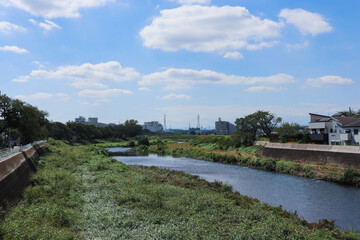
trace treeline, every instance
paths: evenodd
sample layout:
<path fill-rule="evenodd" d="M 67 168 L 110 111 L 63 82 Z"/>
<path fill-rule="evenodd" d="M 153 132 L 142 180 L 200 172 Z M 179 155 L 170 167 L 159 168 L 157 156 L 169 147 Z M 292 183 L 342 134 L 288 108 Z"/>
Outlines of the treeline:
<path fill-rule="evenodd" d="M 65 124 L 59 122 L 49 123 L 47 129 L 48 127 L 48 137 L 60 140 L 83 140 L 106 139 L 111 139 L 120 138 L 125 139 L 129 137 L 133 137 L 142 134 L 142 127 L 138 124 L 136 120 L 128 120 L 123 124 L 114 126 L 100 127 L 78 123 L 69 122 Z"/>
<path fill-rule="evenodd" d="M 26 144 L 39 140 L 43 140 L 50 137 L 55 139 L 64 140 L 85 140 L 119 138 L 124 138 L 133 137 L 142 133 L 142 129 L 136 120 L 128 120 L 123 124 L 105 127 L 99 127 L 77 123 L 70 123 L 65 124 L 58 122 L 50 122 L 47 118 L 49 114 L 45 111 L 39 110 L 38 108 L 20 100 L 11 98 L 5 95 L 0 95 L 0 147 L 8 146 L 15 143 Z"/>

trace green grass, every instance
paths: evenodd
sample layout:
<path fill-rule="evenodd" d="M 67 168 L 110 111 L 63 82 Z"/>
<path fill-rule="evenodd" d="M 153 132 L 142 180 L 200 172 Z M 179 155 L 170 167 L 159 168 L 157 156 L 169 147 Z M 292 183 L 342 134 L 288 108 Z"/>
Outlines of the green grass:
<path fill-rule="evenodd" d="M 331 223 L 309 224 L 278 207 L 276 208 L 233 192 L 231 186 L 217 182 L 211 183 L 185 173 L 159 169 L 154 167 L 127 166 L 105 156 L 103 148 L 92 145 L 80 146 L 70 146 L 60 142 L 50 141 L 48 145 L 50 150 L 39 162 L 39 170 L 32 179 L 33 186 L 26 190 L 23 201 L 9 211 L 0 225 L 0 239 L 164 239 L 359 239 L 359 234 L 337 230 Z M 263 164 L 259 159 L 258 164 Z"/>

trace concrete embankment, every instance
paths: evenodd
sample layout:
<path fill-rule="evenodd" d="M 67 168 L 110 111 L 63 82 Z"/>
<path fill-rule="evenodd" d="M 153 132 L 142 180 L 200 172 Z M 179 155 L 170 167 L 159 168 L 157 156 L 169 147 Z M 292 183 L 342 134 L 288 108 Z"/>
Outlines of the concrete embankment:
<path fill-rule="evenodd" d="M 293 161 L 310 163 L 317 164 L 326 164 L 333 165 L 345 168 L 351 168 L 360 169 L 360 147 L 356 146 L 332 146 L 326 145 L 304 144 L 292 144 L 270 143 L 259 142 L 256 144 L 264 146 L 260 152 L 260 156 L 264 158 L 274 158 L 286 161 Z"/>
<path fill-rule="evenodd" d="M 8 203 L 16 200 L 20 198 L 24 190 L 30 183 L 30 178 L 32 174 L 36 171 L 35 162 L 39 160 L 39 156 L 43 151 L 44 144 L 40 143 L 30 147 L 22 152 L 17 153 L 2 160 L 0 160 L 0 206 L 4 206 Z"/>

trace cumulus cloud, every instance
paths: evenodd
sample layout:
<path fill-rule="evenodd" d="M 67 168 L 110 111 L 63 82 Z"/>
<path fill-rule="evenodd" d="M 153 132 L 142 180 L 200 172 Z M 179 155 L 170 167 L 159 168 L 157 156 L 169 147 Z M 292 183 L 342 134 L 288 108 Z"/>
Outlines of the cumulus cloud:
<path fill-rule="evenodd" d="M 40 16 L 46 18 L 55 18 L 60 17 L 71 18 L 80 17 L 80 12 L 78 11 L 82 8 L 87 8 L 96 7 L 104 5 L 109 2 L 115 2 L 115 0 L 39 0 L 35 1 L 23 0 L 0 0 L 0 4 L 7 7 L 13 7 L 21 9 L 35 16 Z"/>
<path fill-rule="evenodd" d="M 192 97 L 184 94 L 176 94 L 172 93 L 172 94 L 167 95 L 161 98 L 164 100 L 190 100 L 191 98 Z"/>
<path fill-rule="evenodd" d="M 27 96 L 23 95 L 19 95 L 15 96 L 15 98 L 26 101 L 29 100 L 35 100 L 44 99 L 48 99 L 54 96 L 53 94 L 41 92 L 40 92 Z"/>
<path fill-rule="evenodd" d="M 303 35 L 307 35 L 310 34 L 314 36 L 318 35 L 319 34 L 329 32 L 333 30 L 332 26 L 324 19 L 324 17 L 317 13 L 313 13 L 302 9 L 284 9 L 280 11 L 279 17 L 284 19 L 287 23 L 295 25 L 300 31 Z"/>
<path fill-rule="evenodd" d="M 96 98 L 105 99 L 108 97 L 126 95 L 130 95 L 134 93 L 128 90 L 116 89 L 94 90 L 95 89 L 84 89 L 79 92 L 78 95 L 83 97 Z"/>
<path fill-rule="evenodd" d="M 328 75 L 330 76 L 325 76 L 317 78 L 310 78 L 306 80 L 306 86 L 317 87 L 336 86 L 346 85 L 350 85 L 354 83 L 355 82 L 351 79 L 347 78 L 343 78 L 339 76 L 334 76 Z"/>
<path fill-rule="evenodd" d="M 0 47 L 0 51 L 7 51 L 17 53 L 28 53 L 28 50 L 21 48 L 20 48 L 16 46 L 2 46 L 4 47 Z"/>
<path fill-rule="evenodd" d="M 26 29 L 22 27 L 12 23 L 4 21 L 0 21 L 0 33 L 9 33 L 14 31 L 18 31 L 22 32 L 26 31 Z"/>
<path fill-rule="evenodd" d="M 27 76 L 23 76 L 19 78 L 30 80 L 31 78 L 40 79 L 47 79 L 45 80 L 53 79 L 70 80 L 73 87 L 78 88 L 108 88 L 107 82 L 119 82 L 131 80 L 136 78 L 141 75 L 132 68 L 127 67 L 123 68 L 119 62 L 115 61 L 111 61 L 109 62 L 94 64 L 86 63 L 81 65 L 77 65 L 63 66 L 59 67 L 55 70 L 44 70 L 42 69 L 34 70 Z M 12 80 L 16 82 L 16 79 Z"/>
<path fill-rule="evenodd" d="M 233 75 L 228 75 L 208 70 L 179 69 L 171 68 L 161 72 L 157 72 L 143 76 L 139 83 L 139 84 L 144 86 L 157 85 L 163 85 L 165 90 L 172 90 L 187 89 L 192 87 L 197 84 L 213 84 L 236 85 L 243 85 L 266 84 L 281 84 L 294 83 L 295 81 L 293 76 L 286 74 L 282 74 L 282 73 L 271 76 L 265 77 L 248 77 Z"/>
<path fill-rule="evenodd" d="M 215 51 L 224 53 L 234 51 L 241 49 L 255 50 L 273 46 L 277 42 L 273 40 L 279 37 L 283 23 L 261 18 L 251 15 L 247 9 L 243 7 L 237 7 L 225 6 L 221 7 L 213 6 L 186 5 L 173 9 L 162 10 L 159 17 L 154 18 L 151 24 L 147 26 L 140 31 L 140 35 L 143 40 L 143 45 L 150 48 L 160 49 L 166 51 L 188 50 L 198 52 L 211 52 Z"/>
<path fill-rule="evenodd" d="M 205 4 L 203 5 L 210 4 L 211 2 L 211 0 L 171 0 L 172 2 L 176 2 L 182 5 L 186 5 L 199 4 Z"/>
<path fill-rule="evenodd" d="M 250 92 L 277 92 L 285 89 L 283 88 L 281 88 L 269 86 L 253 86 L 255 87 L 250 87 L 246 89 L 245 90 L 245 91 Z"/>
<path fill-rule="evenodd" d="M 21 76 L 17 78 L 12 80 L 14 82 L 21 83 L 28 82 L 30 78 L 30 76 Z"/>
<path fill-rule="evenodd" d="M 242 59 L 243 57 L 243 55 L 239 52 L 236 51 L 232 52 L 227 52 L 224 56 L 224 58 L 237 60 L 238 59 Z"/>
<path fill-rule="evenodd" d="M 45 20 L 44 22 L 39 22 L 33 19 L 29 19 L 29 20 L 33 25 L 41 27 L 45 31 L 47 32 L 52 30 L 55 29 L 61 29 L 61 27 L 55 23 L 49 20 Z"/>

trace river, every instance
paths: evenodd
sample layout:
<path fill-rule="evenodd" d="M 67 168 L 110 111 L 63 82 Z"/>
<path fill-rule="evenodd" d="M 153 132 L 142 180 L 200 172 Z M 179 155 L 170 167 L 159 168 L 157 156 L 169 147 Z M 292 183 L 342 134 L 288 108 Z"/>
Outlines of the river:
<path fill-rule="evenodd" d="M 282 206 L 282 208 L 293 212 L 297 212 L 298 216 L 303 218 L 309 222 L 317 222 L 322 219 L 334 220 L 337 227 L 344 229 L 360 232 L 360 189 L 343 186 L 333 183 L 294 176 L 290 175 L 264 171 L 233 165 L 205 161 L 186 158 L 176 158 L 169 156 L 151 155 L 145 156 L 120 156 L 114 158 L 128 165 L 156 166 L 156 167 L 185 172 L 193 175 L 197 175 L 202 178 L 208 181 L 220 181 L 232 185 L 234 190 L 240 192 L 240 194 L 249 196 L 260 200 L 273 206 Z M 112 148 L 108 151 L 121 152 L 127 151 L 129 149 L 117 148 Z"/>

